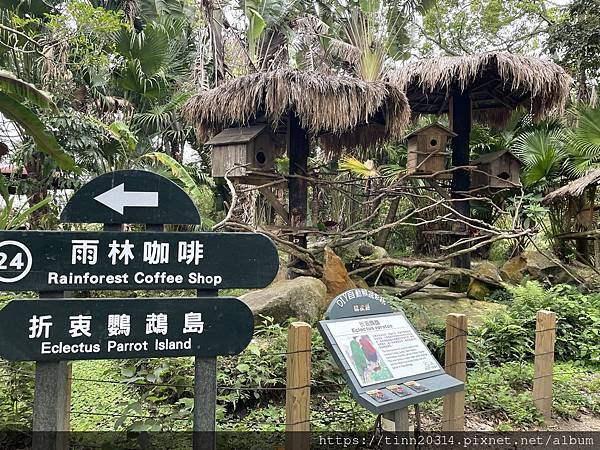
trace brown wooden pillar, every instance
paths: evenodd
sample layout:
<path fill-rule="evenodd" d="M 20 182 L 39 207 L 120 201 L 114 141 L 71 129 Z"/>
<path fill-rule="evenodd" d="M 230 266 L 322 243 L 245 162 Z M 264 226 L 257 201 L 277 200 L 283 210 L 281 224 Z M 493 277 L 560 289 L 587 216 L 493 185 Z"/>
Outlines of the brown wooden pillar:
<path fill-rule="evenodd" d="M 470 162 L 470 148 L 469 144 L 472 119 L 470 95 L 468 91 L 463 91 L 457 86 L 452 88 L 450 104 L 451 128 L 458 136 L 452 138 L 452 166 L 468 166 Z M 451 198 L 454 200 L 463 198 L 468 195 L 471 183 L 470 171 L 461 169 L 454 171 L 451 186 Z M 469 276 L 453 276 L 450 280 L 450 289 L 459 292 L 465 291 L 469 282 Z M 452 259 L 452 267 L 470 269 L 470 254 L 466 253 Z M 470 202 L 466 201 L 453 201 L 453 208 L 462 216 L 470 217 Z M 453 228 L 457 233 L 457 240 L 466 237 L 468 230 L 466 225 L 457 221 Z"/>
<path fill-rule="evenodd" d="M 288 132 L 288 143 L 287 147 L 289 162 L 289 173 L 291 176 L 288 181 L 289 197 L 289 208 L 290 226 L 294 229 L 300 229 L 306 227 L 308 192 L 308 184 L 306 179 L 295 177 L 293 175 L 307 176 L 308 171 L 309 139 L 307 132 L 302 128 L 299 119 L 293 111 L 289 113 Z M 306 234 L 300 233 L 293 233 L 292 242 L 305 248 L 307 247 L 307 241 Z M 292 257 L 290 261 L 290 267 L 302 269 L 307 267 L 304 262 Z M 294 275 L 290 272 L 289 276 L 293 279 Z"/>

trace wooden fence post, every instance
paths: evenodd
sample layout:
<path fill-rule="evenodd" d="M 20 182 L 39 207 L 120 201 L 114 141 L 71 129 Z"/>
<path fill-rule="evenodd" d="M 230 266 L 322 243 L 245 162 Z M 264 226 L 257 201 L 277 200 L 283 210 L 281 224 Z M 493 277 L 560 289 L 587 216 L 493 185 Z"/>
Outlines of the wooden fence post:
<path fill-rule="evenodd" d="M 311 372 L 311 328 L 309 324 L 302 322 L 292 322 L 288 329 L 287 381 L 286 402 L 286 432 L 305 432 L 303 433 L 286 433 L 286 449 L 308 449 L 310 444 L 307 433 L 310 429 L 310 394 Z"/>
<path fill-rule="evenodd" d="M 463 314 L 457 314 L 453 313 L 447 315 L 446 322 L 445 365 L 445 371 L 450 375 L 462 381 L 466 380 L 467 333 L 467 317 Z M 464 415 L 465 394 L 464 390 L 459 392 L 453 393 L 444 397 L 442 430 L 454 432 L 457 431 L 464 431 L 464 426 L 465 422 Z"/>
<path fill-rule="evenodd" d="M 552 403 L 553 366 L 554 362 L 554 350 L 556 335 L 556 314 L 552 312 L 543 310 L 537 312 L 536 323 L 535 356 L 534 364 L 533 397 L 536 406 L 544 416 L 545 419 L 551 419 Z"/>

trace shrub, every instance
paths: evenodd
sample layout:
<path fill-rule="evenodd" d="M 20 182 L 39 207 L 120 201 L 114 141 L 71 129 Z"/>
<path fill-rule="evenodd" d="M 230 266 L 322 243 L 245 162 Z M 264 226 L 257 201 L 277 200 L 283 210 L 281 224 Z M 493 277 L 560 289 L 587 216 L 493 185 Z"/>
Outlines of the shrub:
<path fill-rule="evenodd" d="M 578 360 L 588 363 L 600 363 L 600 294 L 583 294 L 574 287 L 567 285 L 558 285 L 546 291 L 538 282 L 528 282 L 521 286 L 505 286 L 512 299 L 509 308 L 504 312 L 496 312 L 486 318 L 479 332 L 493 360 L 501 362 L 532 356 L 535 339 L 535 321 L 537 312 L 542 309 L 553 311 L 557 316 L 555 353 L 558 360 Z"/>

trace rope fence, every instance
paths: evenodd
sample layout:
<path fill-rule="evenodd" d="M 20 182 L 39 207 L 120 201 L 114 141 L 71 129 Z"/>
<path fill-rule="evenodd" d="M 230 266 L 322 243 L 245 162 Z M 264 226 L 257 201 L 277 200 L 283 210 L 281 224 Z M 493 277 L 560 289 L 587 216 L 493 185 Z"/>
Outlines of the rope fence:
<path fill-rule="evenodd" d="M 288 361 L 286 386 L 237 386 L 217 385 L 217 391 L 273 392 L 286 393 L 285 422 L 274 420 L 270 423 L 275 426 L 285 426 L 287 430 L 309 430 L 311 399 L 337 396 L 333 400 L 341 404 L 351 404 L 352 423 L 359 423 L 360 410 L 357 416 L 356 403 L 352 398 L 339 398 L 340 394 L 348 386 L 344 383 L 315 383 L 310 374 L 310 361 L 312 353 L 310 336 L 312 329 L 305 323 L 304 326 L 293 332 L 302 334 L 301 339 L 294 338 L 292 331 L 288 336 L 288 351 L 260 354 L 266 357 L 275 356 L 286 357 Z M 556 327 L 552 322 L 553 312 L 539 311 L 536 329 L 536 339 L 534 356 L 533 375 L 530 379 L 533 387 L 532 394 L 535 405 L 545 417 L 549 417 L 548 405 L 552 405 L 552 385 L 554 377 L 561 376 L 582 374 L 581 369 L 556 371 L 553 364 Z M 469 372 L 482 369 L 466 367 L 476 361 L 467 358 L 467 339 L 469 335 L 465 316 L 450 313 L 447 320 L 446 337 L 443 342 L 445 349 L 445 358 L 444 367 L 447 373 L 465 381 Z M 463 431 L 466 418 L 475 419 L 487 414 L 494 414 L 504 411 L 502 407 L 487 408 L 482 410 L 474 410 L 465 403 L 465 391 L 445 396 L 441 422 L 444 431 Z M 136 414 L 73 409 L 70 414 L 138 420 L 171 420 L 191 423 L 192 417 L 178 417 L 166 414 Z M 128 387 L 160 387 L 178 389 L 193 389 L 194 383 L 170 383 L 135 380 L 135 381 L 72 377 L 71 381 L 84 383 L 122 385 Z M 8 369 L 13 373 L 0 373 L 0 380 L 10 380 L 20 376 L 31 379 L 35 378 L 35 372 L 13 367 Z M 426 417 L 439 421 L 437 409 L 421 411 L 415 415 L 417 421 L 424 412 Z M 486 398 L 500 403 L 505 400 L 499 394 L 486 392 Z M 0 406 L 15 406 L 23 401 L 16 399 Z M 543 321 L 550 319 L 549 326 L 545 327 Z M 525 364 L 523 360 L 519 370 L 525 370 Z M 457 326 L 462 320 L 463 326 Z"/>

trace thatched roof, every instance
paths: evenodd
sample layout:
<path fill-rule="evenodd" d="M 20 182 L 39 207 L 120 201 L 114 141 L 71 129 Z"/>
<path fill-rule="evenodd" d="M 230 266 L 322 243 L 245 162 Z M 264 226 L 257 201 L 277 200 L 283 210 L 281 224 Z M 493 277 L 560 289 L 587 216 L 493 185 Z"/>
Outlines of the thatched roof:
<path fill-rule="evenodd" d="M 544 197 L 541 203 L 547 203 L 560 200 L 566 197 L 578 197 L 582 195 L 587 188 L 600 182 L 600 169 L 596 169 L 590 171 L 585 175 L 552 192 Z"/>
<path fill-rule="evenodd" d="M 410 111 L 407 98 L 399 87 L 385 82 L 367 82 L 357 79 L 311 72 L 283 69 L 275 71 L 255 73 L 231 80 L 214 89 L 199 92 L 186 103 L 183 113 L 185 118 L 194 125 L 200 142 L 205 142 L 207 138 L 230 126 L 243 126 L 262 121 L 270 122 L 274 129 L 280 120 L 285 120 L 289 111 L 295 111 L 303 128 L 313 136 L 318 136 L 322 146 L 329 150 L 338 150 L 360 146 L 367 147 L 385 139 L 400 138 L 410 118 Z"/>
<path fill-rule="evenodd" d="M 502 125 L 509 119 L 513 110 L 521 106 L 531 111 L 536 119 L 541 119 L 554 110 L 559 111 L 563 109 L 568 98 L 571 81 L 571 77 L 561 67 L 549 60 L 535 57 L 503 53 L 486 53 L 474 55 L 439 57 L 414 62 L 388 74 L 389 81 L 396 83 L 407 93 L 412 111 L 417 114 L 441 114 L 449 111 L 448 92 L 455 86 L 462 91 L 470 90 L 474 120 L 492 125 Z"/>

